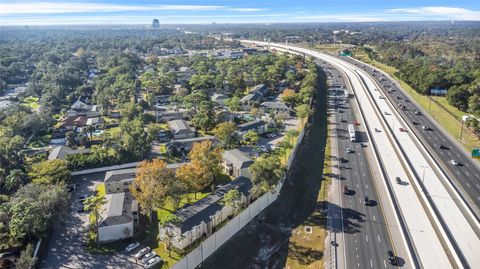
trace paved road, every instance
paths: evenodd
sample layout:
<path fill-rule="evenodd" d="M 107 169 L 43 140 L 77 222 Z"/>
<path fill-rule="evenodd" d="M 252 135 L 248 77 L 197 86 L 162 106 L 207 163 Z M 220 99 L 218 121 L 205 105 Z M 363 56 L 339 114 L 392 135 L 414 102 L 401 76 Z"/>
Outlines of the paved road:
<path fill-rule="evenodd" d="M 330 69 L 330 76 L 333 82 L 334 88 L 329 91 L 330 95 L 329 103 L 336 112 L 335 119 L 338 148 L 338 158 L 343 158 L 339 166 L 341 186 L 347 186 L 350 191 L 348 195 L 343 195 L 342 202 L 344 208 L 343 213 L 346 218 L 352 220 L 353 229 L 344 231 L 344 242 L 346 254 L 346 268 L 394 268 L 388 262 L 386 251 L 393 250 L 391 240 L 379 202 L 365 150 L 368 145 L 368 140 L 363 128 L 357 127 L 357 142 L 351 142 L 349 138 L 348 127 L 356 118 L 350 102 L 344 97 L 343 89 L 345 85 L 343 79 L 335 69 Z M 364 203 L 364 196 L 368 196 L 372 204 L 367 207 Z M 353 149 L 353 153 L 346 153 L 347 148 Z M 364 148 L 359 144 L 364 143 Z"/>
<path fill-rule="evenodd" d="M 134 260 L 124 253 L 118 253 L 114 255 L 94 255 L 85 251 L 84 246 L 86 240 L 85 236 L 88 225 L 88 214 L 84 213 L 76 213 L 81 206 L 78 202 L 78 197 L 84 195 L 92 195 L 95 189 L 95 185 L 103 181 L 104 173 L 100 173 L 74 178 L 74 182 L 77 183 L 77 189 L 72 192 L 72 197 L 71 212 L 63 223 L 59 223 L 53 232 L 48 244 L 46 253 L 44 258 L 40 264 L 40 268 L 50 269 L 63 268 L 96 268 L 100 269 L 107 268 L 125 268 L 129 269 L 144 268 L 136 264 Z"/>
<path fill-rule="evenodd" d="M 480 221 L 480 168 L 476 162 L 466 155 L 465 151 L 448 135 L 441 130 L 439 125 L 431 118 L 425 114 L 415 115 L 413 111 L 424 111 L 421 107 L 415 103 L 393 78 L 379 71 L 373 72 L 371 67 L 361 64 L 350 58 L 344 58 L 350 62 L 356 63 L 358 67 L 370 73 L 375 80 L 380 84 L 384 86 L 383 90 L 386 96 L 396 103 L 397 102 L 401 103 L 408 108 L 404 111 L 397 107 L 397 111 L 404 117 L 405 117 L 417 134 L 423 138 L 429 150 L 434 156 L 438 160 L 443 164 L 442 168 L 447 174 L 456 184 L 462 192 L 472 208 L 477 217 Z M 458 166 L 453 166 L 450 162 L 451 159 L 458 161 L 462 165 Z M 422 124 L 431 128 L 426 130 L 422 128 Z M 393 90 L 390 94 L 387 90 L 389 88 Z M 440 145 L 446 146 L 440 149 Z M 478 146 L 480 147 L 480 141 Z"/>

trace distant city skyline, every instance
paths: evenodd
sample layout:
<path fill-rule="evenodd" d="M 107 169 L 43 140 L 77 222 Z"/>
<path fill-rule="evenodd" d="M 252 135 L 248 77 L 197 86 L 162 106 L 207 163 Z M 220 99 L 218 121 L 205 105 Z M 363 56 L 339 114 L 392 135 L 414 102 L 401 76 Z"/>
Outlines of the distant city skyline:
<path fill-rule="evenodd" d="M 300 0 L 296 1 L 278 0 L 257 1 L 253 0 L 235 1 L 206 0 L 202 1 L 189 0 L 167 1 L 144 1 L 107 0 L 99 1 L 89 0 L 67 1 L 63 0 L 43 1 L 3 1 L 0 5 L 0 25 L 29 25 L 102 24 L 151 24 L 153 18 L 159 19 L 160 24 L 173 24 L 240 23 L 321 22 L 363 22 L 461 20 L 480 20 L 480 3 L 476 1 L 465 0 L 451 1 L 414 0 L 399 1 L 369 0 L 362 1 L 350 0 L 345 0 L 340 3 L 335 1 L 322 3 L 314 0 Z"/>

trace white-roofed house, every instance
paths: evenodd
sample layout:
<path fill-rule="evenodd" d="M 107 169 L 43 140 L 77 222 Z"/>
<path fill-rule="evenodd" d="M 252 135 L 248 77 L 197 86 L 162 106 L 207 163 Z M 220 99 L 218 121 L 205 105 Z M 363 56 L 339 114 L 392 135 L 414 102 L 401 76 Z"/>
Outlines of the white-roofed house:
<path fill-rule="evenodd" d="M 134 227 L 138 220 L 138 205 L 137 201 L 133 199 L 132 195 L 128 192 L 121 192 L 119 193 L 109 194 L 105 195 L 106 202 L 101 213 L 101 221 L 98 230 L 98 241 L 102 243 L 114 241 L 132 237 L 135 231 Z"/>

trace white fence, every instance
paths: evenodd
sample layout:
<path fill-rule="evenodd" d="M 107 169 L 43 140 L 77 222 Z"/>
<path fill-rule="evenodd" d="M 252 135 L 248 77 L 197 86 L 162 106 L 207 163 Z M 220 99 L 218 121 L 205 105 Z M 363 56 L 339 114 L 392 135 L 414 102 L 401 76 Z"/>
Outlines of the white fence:
<path fill-rule="evenodd" d="M 268 192 L 259 198 L 239 214 L 231 220 L 219 230 L 214 233 L 205 240 L 196 248 L 175 264 L 171 269 L 194 269 L 226 242 L 238 232 L 264 209 L 277 199 L 279 193 L 282 187 L 282 181 L 273 192 Z"/>

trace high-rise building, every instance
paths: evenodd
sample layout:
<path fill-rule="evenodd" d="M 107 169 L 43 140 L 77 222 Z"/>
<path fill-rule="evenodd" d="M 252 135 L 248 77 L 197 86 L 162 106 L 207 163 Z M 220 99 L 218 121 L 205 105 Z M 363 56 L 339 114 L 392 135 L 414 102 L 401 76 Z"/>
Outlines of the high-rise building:
<path fill-rule="evenodd" d="M 152 24 L 152 28 L 159 28 L 160 24 L 159 26 L 159 20 L 157 19 L 153 19 Z"/>

